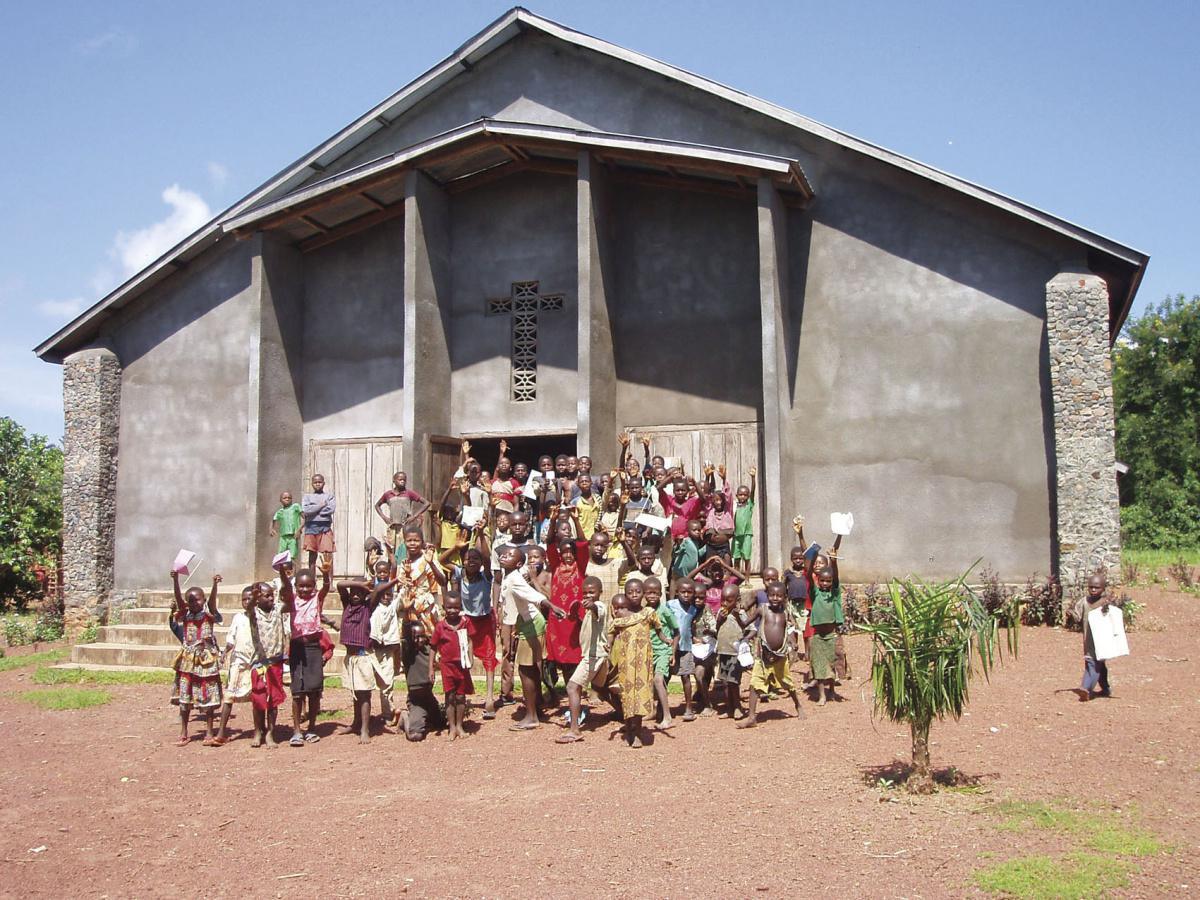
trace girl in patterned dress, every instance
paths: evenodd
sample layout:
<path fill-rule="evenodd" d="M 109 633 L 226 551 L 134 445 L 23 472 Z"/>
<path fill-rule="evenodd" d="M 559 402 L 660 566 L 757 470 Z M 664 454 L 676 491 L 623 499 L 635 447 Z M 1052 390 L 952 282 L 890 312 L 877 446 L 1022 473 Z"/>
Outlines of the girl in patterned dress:
<path fill-rule="evenodd" d="M 626 615 L 610 620 L 609 627 L 612 638 L 611 662 L 616 668 L 616 679 L 620 686 L 622 711 L 625 718 L 625 741 L 633 748 L 642 747 L 642 718 L 654 714 L 652 632 L 657 632 L 665 644 L 671 641 L 664 633 L 655 610 L 642 605 L 643 587 L 641 582 L 628 582 L 625 589 Z"/>
<path fill-rule="evenodd" d="M 408 640 L 409 625 L 419 622 L 424 626 L 424 635 L 431 636 L 440 617 L 437 596 L 447 582 L 446 576 L 434 560 L 434 549 L 432 545 L 426 547 L 420 525 L 413 524 L 405 527 L 403 537 L 407 555 L 405 560 L 397 560 L 395 576 L 396 585 L 397 607 L 403 623 L 402 642 Z"/>
<path fill-rule="evenodd" d="M 215 713 L 222 704 L 219 649 L 214 634 L 214 626 L 216 619 L 218 586 L 222 579 L 219 574 L 214 575 L 211 589 L 206 605 L 204 593 L 199 587 L 192 587 L 183 595 L 180 589 L 178 572 L 171 572 L 175 598 L 171 615 L 182 633 L 182 647 L 174 663 L 175 677 L 171 700 L 180 710 L 181 731 L 178 747 L 189 744 L 188 728 L 191 708 L 195 706 L 204 713 L 206 724 L 205 746 L 213 746 L 215 741 L 213 726 Z"/>

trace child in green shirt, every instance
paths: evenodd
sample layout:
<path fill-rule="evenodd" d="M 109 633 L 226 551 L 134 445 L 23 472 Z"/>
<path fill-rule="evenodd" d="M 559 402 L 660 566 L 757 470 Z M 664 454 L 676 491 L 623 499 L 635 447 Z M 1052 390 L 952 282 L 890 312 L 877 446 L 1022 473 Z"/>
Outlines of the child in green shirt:
<path fill-rule="evenodd" d="M 292 495 L 289 491 L 283 491 L 280 496 L 280 508 L 274 513 L 269 532 L 271 537 L 279 536 L 278 552 L 289 551 L 293 561 L 298 561 L 300 556 L 297 536 L 300 531 L 302 523 L 302 508 L 300 504 L 293 502 Z"/>
<path fill-rule="evenodd" d="M 732 540 L 732 556 L 734 567 L 744 575 L 748 575 L 750 570 L 751 549 L 753 542 L 753 532 L 756 486 L 756 467 L 750 467 L 748 471 L 750 479 L 749 486 L 742 485 L 737 488 L 734 515 L 734 534 Z"/>
<path fill-rule="evenodd" d="M 664 603 L 662 583 L 657 577 L 651 576 L 642 580 L 644 603 L 657 612 L 662 632 L 656 630 L 651 632 L 651 644 L 654 669 L 654 690 L 662 712 L 662 719 L 659 725 L 659 730 L 666 730 L 674 726 L 670 709 L 667 686 L 679 641 L 679 623 L 675 613 Z"/>

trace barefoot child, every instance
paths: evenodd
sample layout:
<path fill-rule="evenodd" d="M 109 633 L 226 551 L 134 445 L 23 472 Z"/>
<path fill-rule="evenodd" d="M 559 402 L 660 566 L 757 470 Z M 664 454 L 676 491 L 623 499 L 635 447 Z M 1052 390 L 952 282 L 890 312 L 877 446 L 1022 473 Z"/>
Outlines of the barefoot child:
<path fill-rule="evenodd" d="M 227 634 L 225 647 L 221 655 L 221 666 L 228 666 L 228 676 L 224 692 L 219 727 L 214 743 L 222 747 L 227 741 L 227 725 L 235 702 L 249 702 L 251 693 L 250 663 L 254 652 L 248 616 L 253 607 L 255 585 L 250 585 L 243 589 L 240 597 L 241 611 L 232 618 Z M 252 746 L 258 746 L 256 734 L 256 742 Z"/>
<path fill-rule="evenodd" d="M 291 491 L 283 491 L 280 496 L 280 508 L 274 513 L 269 529 L 270 537 L 278 537 L 278 553 L 289 552 L 292 560 L 299 561 L 300 554 L 298 540 L 303 520 L 302 506 L 293 502 Z"/>
<path fill-rule="evenodd" d="M 259 582 L 254 587 L 253 597 L 254 605 L 248 614 L 250 637 L 253 652 L 250 663 L 251 698 L 256 735 L 252 747 L 260 746 L 264 743 L 273 750 L 277 745 L 274 736 L 278 708 L 286 698 L 283 683 L 284 628 L 281 608 L 276 604 L 274 588 L 269 582 Z"/>
<path fill-rule="evenodd" d="M 172 617 L 180 628 L 182 645 L 174 664 L 175 676 L 171 702 L 180 708 L 181 734 L 177 744 L 184 747 L 189 742 L 188 725 L 191 708 L 195 706 L 204 713 L 206 724 L 205 746 L 213 746 L 215 739 L 213 728 L 214 714 L 222 705 L 219 650 L 214 634 L 218 589 L 221 579 L 220 575 L 213 575 L 212 587 L 206 605 L 204 591 L 198 587 L 189 588 L 185 595 L 181 594 L 178 571 L 171 573 L 175 598 Z"/>
<path fill-rule="evenodd" d="M 1080 688 L 1076 691 L 1082 703 L 1097 697 L 1107 697 L 1111 696 L 1107 665 L 1106 661 L 1097 659 L 1093 636 L 1088 617 L 1089 613 L 1100 608 L 1105 615 L 1109 615 L 1111 604 L 1107 595 L 1107 578 L 1101 573 L 1096 573 L 1088 578 L 1086 597 L 1077 603 L 1077 615 L 1082 624 L 1084 649 L 1084 672 Z M 1098 685 L 1099 691 L 1094 690 Z"/>
<path fill-rule="evenodd" d="M 750 479 L 749 486 L 744 485 L 737 487 L 732 546 L 733 566 L 745 575 L 749 575 L 753 534 L 757 469 L 751 466 L 748 471 Z"/>
<path fill-rule="evenodd" d="M 435 626 L 431 647 L 440 666 L 450 741 L 466 735 L 463 725 L 467 696 L 474 693 L 471 671 L 471 644 L 462 610 L 461 599 L 451 593 L 445 599 L 443 606 L 445 617 Z"/>
<path fill-rule="evenodd" d="M 467 632 L 471 639 L 473 656 L 483 664 L 486 681 L 486 692 L 483 716 L 485 720 L 495 719 L 494 681 L 498 663 L 496 651 L 496 621 L 492 606 L 492 573 L 490 565 L 490 550 L 484 528 L 479 527 L 474 533 L 479 546 L 468 547 L 468 538 L 460 538 L 458 546 L 462 563 L 452 569 L 452 591 L 459 596 L 464 615 Z"/>
<path fill-rule="evenodd" d="M 370 614 L 370 659 L 374 675 L 376 688 L 380 696 L 380 716 L 384 723 L 395 724 L 399 716 L 393 701 L 395 675 L 400 664 L 401 639 L 400 635 L 399 598 L 394 588 L 396 583 L 392 576 L 391 564 L 386 558 L 375 561 L 373 576 L 370 584 L 373 592 L 378 592 L 376 602 Z"/>
<path fill-rule="evenodd" d="M 583 718 L 582 694 L 589 686 L 596 688 L 599 694 L 609 696 L 606 687 L 609 670 L 609 648 L 607 631 L 609 618 L 608 605 L 602 598 L 603 584 L 599 578 L 589 576 L 583 580 L 581 588 L 581 601 L 570 613 L 582 619 L 579 636 L 582 650 L 580 663 L 576 666 L 568 682 L 567 689 L 570 708 L 568 733 L 555 738 L 557 743 L 572 743 L 583 739 L 580 730 Z M 619 698 L 614 705 L 619 709 Z"/>
<path fill-rule="evenodd" d="M 740 681 L 743 669 L 738 657 L 738 646 L 744 635 L 749 620 L 739 607 L 740 591 L 735 585 L 724 585 L 720 599 L 720 609 L 716 616 L 717 633 L 716 646 L 717 660 L 716 681 L 723 688 L 727 704 L 727 714 L 730 719 L 740 718 L 737 714 L 742 712 L 740 697 Z"/>
<path fill-rule="evenodd" d="M 369 744 L 369 726 L 371 695 L 376 686 L 370 651 L 371 612 L 377 600 L 395 582 L 386 582 L 373 590 L 364 580 L 340 581 L 337 586 L 343 609 L 340 631 L 341 642 L 345 650 L 342 680 L 345 687 L 352 693 L 353 722 L 341 734 L 358 734 L 360 743 Z"/>
<path fill-rule="evenodd" d="M 545 621 L 542 611 L 543 604 L 548 604 L 548 597 L 537 590 L 530 581 L 534 576 L 528 568 L 525 552 L 516 546 L 510 545 L 501 553 L 500 562 L 503 575 L 500 591 L 501 603 L 509 619 L 509 609 L 514 613 L 512 627 L 514 649 L 510 647 L 516 665 L 520 678 L 525 709 L 523 716 L 510 726 L 510 730 L 525 731 L 534 729 L 540 724 L 537 708 L 539 692 L 539 663 L 542 657 L 542 644 L 545 632 Z"/>
<path fill-rule="evenodd" d="M 631 748 L 643 747 L 642 723 L 645 716 L 653 715 L 653 653 L 651 643 L 651 631 L 657 631 L 665 644 L 671 641 L 663 634 L 657 614 L 653 609 L 642 605 L 643 586 L 639 581 L 628 584 L 624 597 L 626 614 L 614 618 L 608 623 L 612 645 L 611 656 L 616 667 L 616 679 L 620 686 L 622 711 L 625 723 L 625 739 Z"/>
<path fill-rule="evenodd" d="M 828 564 L 816 567 L 816 556 L 805 561 L 811 601 L 810 626 L 813 632 L 809 652 L 813 680 L 817 682 L 820 698 L 817 705 L 823 705 L 831 698 L 836 698 L 834 691 L 834 665 L 837 648 L 837 628 L 844 623 L 844 615 L 836 554 L 841 542 L 842 535 L 838 535 L 828 558 Z"/>
<path fill-rule="evenodd" d="M 290 621 L 289 665 L 291 677 L 292 704 L 294 732 L 288 744 L 294 747 L 303 747 L 305 743 L 314 743 L 320 739 L 315 730 L 323 689 L 324 663 L 321 639 L 324 621 L 323 602 L 331 587 L 329 571 L 323 572 L 319 591 L 312 569 L 304 569 L 297 573 L 294 584 L 286 571 L 281 572 L 280 602 Z M 307 701 L 308 730 L 303 730 L 301 726 Z"/>
<path fill-rule="evenodd" d="M 700 611 L 696 601 L 696 584 L 689 580 L 683 580 L 676 583 L 675 595 L 667 604 L 677 623 L 678 630 L 675 665 L 683 686 L 684 702 L 683 720 L 688 723 L 696 718 L 693 705 L 693 695 L 692 680 L 696 672 L 696 662 L 693 652 L 693 625 Z M 705 705 L 708 705 L 707 693 L 703 682 L 698 682 Z"/>
<path fill-rule="evenodd" d="M 320 571 L 332 573 L 332 558 L 336 548 L 332 528 L 332 524 L 336 506 L 334 496 L 325 491 L 325 477 L 320 474 L 314 474 L 311 481 L 312 493 L 304 494 L 302 498 L 303 530 L 303 550 L 308 552 L 308 568 L 315 567 L 318 554 L 321 560 Z"/>
<path fill-rule="evenodd" d="M 442 719 L 441 711 L 433 691 L 432 653 L 429 643 L 429 637 L 422 623 L 416 620 L 406 624 L 403 654 L 407 688 L 406 709 L 401 717 L 401 726 L 409 742 L 423 741 L 430 730 L 440 730 Z"/>
<path fill-rule="evenodd" d="M 757 709 L 760 699 L 765 699 L 774 691 L 785 691 L 794 703 L 797 718 L 803 716 L 799 698 L 791 676 L 788 652 L 795 643 L 797 635 L 796 621 L 788 603 L 786 589 L 782 581 L 772 580 L 766 584 L 767 603 L 757 609 L 758 633 L 755 640 L 755 660 L 751 676 L 748 716 L 738 724 L 738 728 L 751 728 L 757 724 Z"/>
<path fill-rule="evenodd" d="M 650 633 L 654 671 L 654 691 L 662 711 L 662 718 L 658 727 L 664 731 L 674 727 L 670 707 L 667 687 L 679 642 L 679 623 L 672 609 L 662 602 L 662 586 L 658 578 L 651 576 L 642 580 L 643 601 L 646 606 L 655 611 L 659 619 L 661 628 Z"/>

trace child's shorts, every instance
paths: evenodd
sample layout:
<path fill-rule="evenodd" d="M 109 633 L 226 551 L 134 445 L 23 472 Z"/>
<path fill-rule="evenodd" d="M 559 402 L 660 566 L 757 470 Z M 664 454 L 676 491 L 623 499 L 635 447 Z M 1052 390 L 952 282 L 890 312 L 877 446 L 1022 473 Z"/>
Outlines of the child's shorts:
<path fill-rule="evenodd" d="M 316 534 L 304 533 L 303 538 L 302 550 L 306 551 L 322 553 L 334 553 L 336 549 L 332 531 L 326 531 Z"/>
<path fill-rule="evenodd" d="M 654 675 L 667 678 L 671 675 L 671 665 L 674 660 L 669 648 L 665 653 L 657 653 L 653 655 L 654 671 Z"/>
<path fill-rule="evenodd" d="M 677 673 L 681 676 L 690 676 L 695 674 L 696 665 L 694 656 L 691 651 L 686 651 L 678 650 L 676 657 L 676 667 Z"/>
<path fill-rule="evenodd" d="M 792 679 L 788 657 L 774 657 L 769 663 L 758 657 L 753 666 L 750 682 L 751 690 L 757 692 L 761 698 L 765 698 L 772 691 L 787 693 L 794 691 L 795 687 Z"/>
<path fill-rule="evenodd" d="M 254 709 L 264 711 L 277 708 L 282 705 L 286 698 L 282 680 L 282 662 L 275 662 L 262 667 L 251 668 L 251 675 L 252 689 L 251 698 Z"/>
<path fill-rule="evenodd" d="M 440 667 L 444 694 L 470 695 L 474 693 L 473 680 L 470 673 L 464 670 L 462 666 L 456 662 L 452 661 L 441 660 Z"/>
<path fill-rule="evenodd" d="M 592 657 L 584 657 L 577 665 L 569 680 L 568 684 L 574 684 L 585 689 L 592 685 L 603 685 L 608 674 L 609 664 L 607 659 Z"/>
<path fill-rule="evenodd" d="M 252 686 L 251 667 L 236 658 L 231 659 L 227 684 L 225 691 L 225 702 L 245 702 L 251 699 Z"/>
<path fill-rule="evenodd" d="M 494 671 L 497 667 L 496 644 L 496 623 L 494 613 L 490 613 L 485 616 L 466 616 L 466 629 L 471 641 L 473 654 L 488 672 Z"/>
<path fill-rule="evenodd" d="M 736 534 L 731 538 L 732 558 L 735 560 L 749 561 L 751 557 L 751 550 L 753 542 L 753 533 L 741 535 Z"/>
<path fill-rule="evenodd" d="M 375 670 L 370 653 L 365 648 L 353 648 L 347 647 L 344 661 L 343 684 L 351 692 L 372 691 L 376 689 Z"/>
<path fill-rule="evenodd" d="M 718 665 L 716 677 L 717 681 L 730 684 L 740 684 L 742 668 L 736 655 L 718 654 L 717 659 Z"/>

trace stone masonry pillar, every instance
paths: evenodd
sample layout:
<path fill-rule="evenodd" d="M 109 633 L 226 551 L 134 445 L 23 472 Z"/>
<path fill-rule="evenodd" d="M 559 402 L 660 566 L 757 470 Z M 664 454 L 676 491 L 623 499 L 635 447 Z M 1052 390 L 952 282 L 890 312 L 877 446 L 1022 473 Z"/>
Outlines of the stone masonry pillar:
<path fill-rule="evenodd" d="M 1097 567 L 1106 566 L 1111 582 L 1120 577 L 1120 538 L 1118 489 L 1115 468 L 1114 421 L 1109 334 L 1109 296 L 1104 280 L 1081 267 L 1074 271 L 1063 271 L 1046 285 L 1046 311 L 1055 442 L 1058 576 L 1066 597 L 1074 597 L 1079 584 Z"/>
<path fill-rule="evenodd" d="M 98 616 L 114 585 L 117 457 L 121 383 L 121 365 L 115 353 L 102 347 L 78 351 L 65 359 L 63 367 L 64 430 L 64 501 L 63 548 L 65 623 L 68 636 L 73 638 Z"/>

